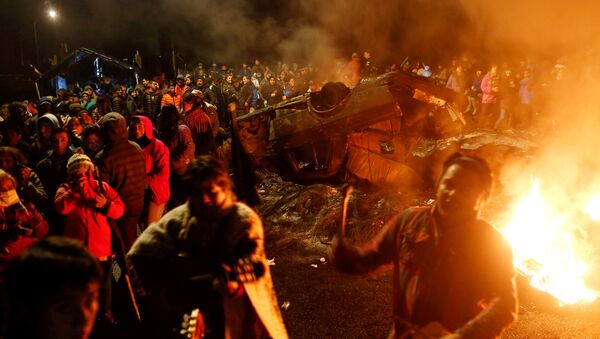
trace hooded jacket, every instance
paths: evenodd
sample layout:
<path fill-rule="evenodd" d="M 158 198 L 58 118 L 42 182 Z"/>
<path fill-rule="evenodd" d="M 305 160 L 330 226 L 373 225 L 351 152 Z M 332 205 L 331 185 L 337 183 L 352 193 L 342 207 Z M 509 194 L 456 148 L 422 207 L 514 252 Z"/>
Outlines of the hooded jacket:
<path fill-rule="evenodd" d="M 148 177 L 148 184 L 151 191 L 151 201 L 157 204 L 162 204 L 168 202 L 170 195 L 170 185 L 169 181 L 170 171 L 170 152 L 166 145 L 161 141 L 154 137 L 153 125 L 149 117 L 137 115 L 136 117 L 144 124 L 145 130 L 145 137 L 148 143 L 142 147 L 146 162 L 146 173 Z"/>
<path fill-rule="evenodd" d="M 147 183 L 146 168 L 146 162 L 143 151 L 137 144 L 128 140 L 128 133 L 125 119 L 120 113 L 112 112 L 105 115 L 100 122 L 101 129 L 105 137 L 107 144 L 105 148 L 96 155 L 96 164 L 98 168 L 100 179 L 106 182 L 118 192 L 125 205 L 134 204 L 138 203 L 143 205 L 144 195 L 144 191 Z"/>

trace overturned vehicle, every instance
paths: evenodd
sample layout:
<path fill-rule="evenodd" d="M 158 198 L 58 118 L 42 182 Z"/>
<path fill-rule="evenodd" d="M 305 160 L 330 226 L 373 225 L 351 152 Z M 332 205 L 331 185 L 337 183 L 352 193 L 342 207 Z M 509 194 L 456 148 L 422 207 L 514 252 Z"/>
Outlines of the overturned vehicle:
<path fill-rule="evenodd" d="M 492 167 L 499 168 L 508 157 L 523 157 L 534 147 L 527 139 L 514 134 L 501 134 L 484 130 L 465 132 L 466 120 L 456 104 L 458 94 L 422 78 L 416 78 L 406 74 L 394 72 L 364 80 L 352 90 L 341 83 L 326 83 L 319 92 L 308 93 L 240 117 L 236 119 L 241 141 L 247 151 L 260 163 L 294 179 L 303 181 L 329 178 L 340 173 L 348 173 L 377 185 L 393 189 L 425 188 L 432 186 L 439 175 L 443 160 L 450 154 L 457 151 L 482 156 L 490 162 Z"/>

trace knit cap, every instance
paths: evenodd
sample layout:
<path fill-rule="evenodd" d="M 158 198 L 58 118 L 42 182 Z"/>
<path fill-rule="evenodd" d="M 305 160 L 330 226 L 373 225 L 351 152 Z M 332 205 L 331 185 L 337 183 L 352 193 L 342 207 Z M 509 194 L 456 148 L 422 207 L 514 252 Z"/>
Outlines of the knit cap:
<path fill-rule="evenodd" d="M 70 157 L 67 163 L 67 171 L 70 176 L 74 170 L 82 166 L 85 166 L 92 169 L 93 171 L 94 166 L 93 162 L 91 160 L 87 155 L 83 154 L 76 153 Z"/>

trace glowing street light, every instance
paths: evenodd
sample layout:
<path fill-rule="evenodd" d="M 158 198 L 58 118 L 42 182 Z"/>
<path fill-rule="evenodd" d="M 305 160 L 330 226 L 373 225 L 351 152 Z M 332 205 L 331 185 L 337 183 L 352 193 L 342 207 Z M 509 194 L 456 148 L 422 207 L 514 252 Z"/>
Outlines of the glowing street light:
<path fill-rule="evenodd" d="M 37 19 L 34 19 L 33 23 L 34 39 L 37 66 L 39 67 L 40 63 L 40 57 L 38 40 L 37 25 Z M 58 15 L 58 12 L 54 9 L 50 8 L 47 13 L 49 17 L 52 21 L 55 21 Z"/>

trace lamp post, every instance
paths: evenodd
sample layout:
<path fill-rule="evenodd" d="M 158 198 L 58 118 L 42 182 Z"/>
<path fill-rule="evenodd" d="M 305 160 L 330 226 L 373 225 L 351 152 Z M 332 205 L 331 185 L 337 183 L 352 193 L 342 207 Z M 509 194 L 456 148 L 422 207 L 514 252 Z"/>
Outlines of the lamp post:
<path fill-rule="evenodd" d="M 37 19 L 34 19 L 33 23 L 34 43 L 35 45 L 36 63 L 39 68 L 40 65 L 40 60 L 39 45 L 38 41 L 37 24 Z M 56 10 L 51 8 L 47 11 L 47 12 L 48 17 L 53 21 L 57 19 L 58 14 Z"/>

